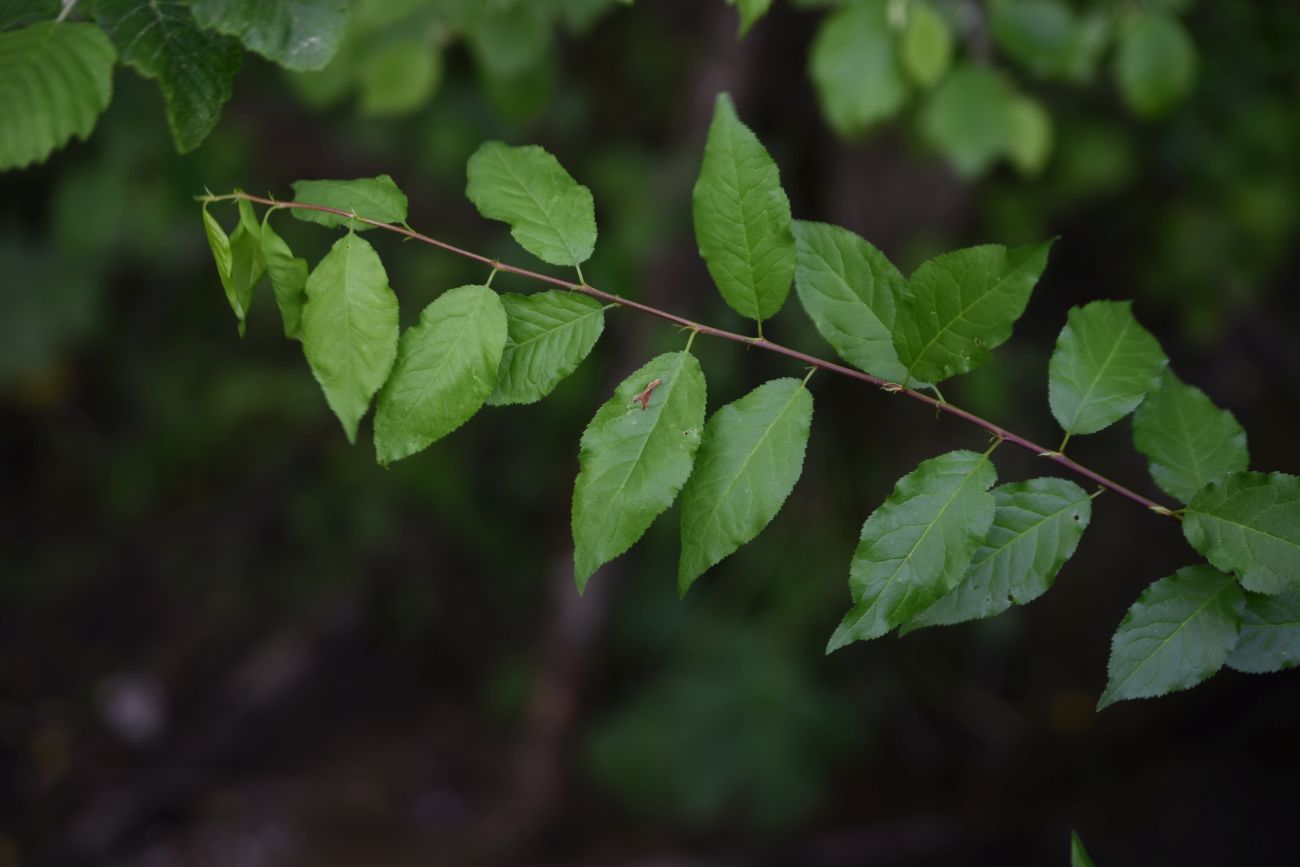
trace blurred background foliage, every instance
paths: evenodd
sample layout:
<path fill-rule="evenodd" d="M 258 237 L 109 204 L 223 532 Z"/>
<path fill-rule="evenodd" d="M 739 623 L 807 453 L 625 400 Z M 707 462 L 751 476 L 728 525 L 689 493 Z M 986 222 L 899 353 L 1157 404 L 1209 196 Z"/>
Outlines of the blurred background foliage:
<path fill-rule="evenodd" d="M 580 430 L 612 386 L 653 352 L 681 345 L 674 330 L 615 311 L 596 354 L 541 405 L 484 411 L 471 426 L 388 472 L 340 436 L 295 345 L 282 340 L 269 292 L 261 292 L 241 343 L 209 260 L 193 195 L 236 187 L 284 195 L 294 179 L 391 174 L 410 195 L 415 228 L 507 261 L 524 261 L 503 230 L 478 218 L 463 195 L 465 158 L 486 138 L 545 144 L 596 197 L 601 236 L 587 275 L 593 284 L 718 324 L 743 327 L 712 290 L 691 236 L 689 202 L 714 94 L 725 88 L 779 162 L 796 216 L 845 224 L 877 244 L 906 271 L 939 248 L 1063 238 L 1015 339 L 947 396 L 1030 436 L 1049 435 L 1045 361 L 1070 304 L 1130 296 L 1183 375 L 1243 421 L 1257 466 L 1295 473 L 1300 354 L 1296 349 L 1300 160 L 1300 8 L 1283 2 L 781 2 L 737 39 L 738 11 L 719 0 L 492 2 L 493 27 L 460 28 L 453 0 L 357 0 L 338 57 L 319 73 L 289 73 L 248 54 L 217 129 L 194 153 L 175 155 L 155 85 L 122 68 L 94 136 L 0 179 L 0 865 L 377 864 L 1062 864 L 1069 827 L 1079 827 L 1099 864 L 1278 864 L 1293 850 L 1295 677 L 1222 674 L 1195 692 L 1094 713 L 1112 630 L 1144 585 L 1193 559 L 1177 533 L 1104 496 L 1078 554 L 1044 600 L 989 622 L 874 641 L 824 659 L 821 650 L 845 603 L 845 570 L 861 521 L 905 470 L 943 449 L 982 446 L 978 432 L 846 382 L 815 378 L 816 418 L 803 480 L 773 527 L 676 600 L 676 510 L 577 597 L 571 582 L 568 507 Z M 482 268 L 389 238 L 375 238 L 408 317 L 446 288 L 483 279 Z M 714 408 L 789 365 L 699 340 Z M 1155 494 L 1124 424 L 1078 445 L 1078 458 Z M 1142 38 L 1180 56 L 1182 73 L 1160 60 L 1155 95 L 1131 90 Z M 775 340 L 828 354 L 794 306 L 770 325 Z M 295 251 L 318 260 L 329 234 L 288 219 L 278 224 Z M 952 38 L 946 64 L 914 46 L 942 32 Z M 1033 458 L 1005 455 L 1002 479 L 1026 478 Z M 533 288 L 501 273 L 504 290 Z"/>

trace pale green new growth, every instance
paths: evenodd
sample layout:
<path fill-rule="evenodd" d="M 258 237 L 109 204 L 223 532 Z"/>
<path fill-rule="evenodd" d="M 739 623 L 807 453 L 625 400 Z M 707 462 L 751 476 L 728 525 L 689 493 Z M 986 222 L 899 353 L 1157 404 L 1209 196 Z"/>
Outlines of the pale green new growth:
<path fill-rule="evenodd" d="M 986 361 L 992 350 L 1008 339 L 1046 265 L 1051 240 L 1039 244 L 1011 249 L 998 245 L 982 245 L 943 254 L 920 265 L 912 276 L 898 309 L 893 334 L 895 346 L 908 378 L 936 384 L 953 375 L 967 372 Z"/>
<path fill-rule="evenodd" d="M 1072 832 L 1071 837 L 1071 844 L 1070 867 L 1095 867 L 1094 863 L 1085 849 L 1077 832 Z"/>
<path fill-rule="evenodd" d="M 256 218 L 247 202 L 241 201 L 239 205 L 240 221 L 234 232 L 228 236 L 204 205 L 203 216 L 205 231 L 217 268 L 219 277 L 228 302 L 237 319 L 240 336 L 245 333 L 246 319 L 254 287 L 263 274 L 263 262 Z"/>
<path fill-rule="evenodd" d="M 1081 307 L 1071 308 L 1049 363 L 1049 401 L 1052 413 L 1068 436 L 1100 431 L 1132 412 L 1158 384 L 1167 362 L 1159 343 L 1132 315 L 1131 302 L 1095 301 Z"/>
<path fill-rule="evenodd" d="M 801 472 L 812 419 L 813 399 L 800 379 L 782 378 L 765 383 L 738 400 L 719 409 L 708 421 L 692 474 L 682 492 L 681 517 L 681 550 L 677 586 L 683 595 L 700 575 L 755 537 L 772 521 L 790 494 Z"/>
<path fill-rule="evenodd" d="M 551 290 L 529 295 L 508 293 L 501 296 L 508 321 L 508 337 L 501 360 L 495 388 L 488 400 L 489 405 L 527 404 L 536 402 L 546 396 L 586 358 L 603 332 L 604 324 L 604 308 L 591 298 L 564 290 Z"/>
<path fill-rule="evenodd" d="M 350 180 L 300 180 L 292 184 L 295 195 L 294 201 L 329 207 L 375 221 L 398 224 L 404 223 L 407 217 L 408 199 L 389 175 L 384 174 L 373 178 L 362 178 Z M 309 209 L 292 209 L 294 218 L 330 227 L 345 227 L 357 231 L 365 231 L 376 227 L 337 214 Z"/>
<path fill-rule="evenodd" d="M 888 21 L 889 0 L 862 0 L 842 6 L 828 15 L 821 22 L 810 49 L 809 68 L 824 115 L 831 126 L 842 136 L 854 136 L 893 116 L 902 108 L 910 89 L 897 55 L 895 40 Z"/>
<path fill-rule="evenodd" d="M 192 14 L 190 4 L 176 0 L 97 0 L 93 7 L 93 14 L 119 48 L 121 60 L 147 77 L 156 79 L 165 99 L 167 119 L 177 150 L 183 154 L 197 148 L 216 125 L 223 105 L 231 96 L 234 77 L 242 62 L 242 53 L 236 40 L 199 27 Z"/>
<path fill-rule="evenodd" d="M 996 471 L 988 456 L 968 451 L 956 451 L 922 462 L 916 469 L 899 480 L 889 498 L 865 521 L 851 567 L 850 588 L 854 604 L 829 641 L 828 653 L 854 641 L 876 638 L 911 619 L 956 586 L 966 573 L 976 551 L 990 529 L 995 513 L 995 497 L 988 491 L 996 480 Z"/>
<path fill-rule="evenodd" d="M 1150 585 L 1128 611 L 1115 634 L 1108 666 L 1109 683 L 1098 705 L 1098 711 L 1119 700 L 1154 697 L 1190 688 L 1204 681 L 1221 668 L 1237 640 L 1245 597 L 1234 578 L 1208 566 L 1191 566 Z"/>
<path fill-rule="evenodd" d="M 575 484 L 571 527 L 575 545 L 575 578 L 580 592 L 598 567 L 626 551 L 643 535 L 655 518 L 672 504 L 691 472 L 704 424 L 706 395 L 704 377 L 696 358 L 686 351 L 661 354 L 623 381 L 592 419 L 582 435 L 579 461 L 581 469 Z"/>
<path fill-rule="evenodd" d="M 1217 408 L 1201 390 L 1185 384 L 1171 371 L 1166 371 L 1161 385 L 1144 400 L 1135 413 L 1133 423 L 1135 448 L 1149 459 L 1151 476 L 1162 490 L 1186 504 L 1206 485 L 1231 473 L 1247 469 L 1249 461 L 1245 432 L 1230 412 Z"/>
<path fill-rule="evenodd" d="M 728 305 L 741 315 L 760 322 L 776 314 L 788 296 L 795 267 L 795 240 L 792 233 L 790 205 L 780 182 L 778 167 L 754 134 L 739 120 L 728 94 L 718 95 L 708 136 L 701 170 L 692 194 L 693 217 L 697 245 L 716 286 Z"/>
<path fill-rule="evenodd" d="M 1136 113 L 1150 117 L 1155 117 L 1166 113 L 1184 99 L 1193 86 L 1196 73 L 1196 52 L 1193 42 L 1181 24 L 1171 16 L 1155 12 L 1144 12 L 1137 15 L 1121 30 L 1115 64 L 1120 92 L 1128 106 Z"/>
<path fill-rule="evenodd" d="M 1276 595 L 1248 594 L 1238 641 L 1227 661 L 1227 665 L 1236 670 L 1249 673 L 1271 673 L 1293 668 L 1300 662 L 1300 591 L 1291 591 Z"/>
<path fill-rule="evenodd" d="M 925 0 L 914 0 L 907 8 L 907 20 L 902 36 L 901 55 L 903 65 L 913 80 L 923 87 L 928 88 L 938 83 L 947 72 L 952 60 L 954 42 L 952 32 L 946 20 Z"/>
<path fill-rule="evenodd" d="M 546 262 L 561 266 L 578 266 L 592 255 L 597 236 L 593 198 L 589 189 L 577 183 L 552 155 L 537 146 L 510 147 L 500 142 L 486 142 L 472 155 L 468 163 L 466 194 L 483 216 L 508 223 L 513 237 L 524 249 Z"/>
<path fill-rule="evenodd" d="M 336 53 L 348 20 L 348 0 L 194 0 L 192 7 L 195 19 L 203 26 L 237 38 L 249 49 L 285 67 L 296 70 L 315 70 L 325 66 Z"/>
<path fill-rule="evenodd" d="M 300 339 L 302 312 L 306 300 L 305 287 L 309 269 L 305 259 L 294 257 L 287 244 L 270 226 L 269 219 L 272 211 L 268 210 L 262 222 L 260 233 L 262 255 L 265 266 L 282 319 L 285 336 L 290 339 Z"/>
<path fill-rule="evenodd" d="M 74 137 L 86 139 L 110 101 L 112 92 L 112 73 L 117 51 L 101 29 L 91 24 L 42 22 L 0 35 L 0 145 L 0 170 L 23 167 L 43 159 Z"/>
<path fill-rule="evenodd" d="M 1091 499 L 1077 484 L 1058 478 L 1038 478 L 1023 482 L 1000 485 L 992 490 L 996 505 L 993 524 L 960 584 L 905 625 L 908 631 L 927 626 L 953 624 L 993 616 L 1015 605 L 1024 605 L 1045 593 L 1066 561 L 1072 556 L 1091 518 Z"/>
<path fill-rule="evenodd" d="M 481 408 L 494 388 L 507 334 L 506 312 L 496 292 L 486 286 L 471 285 L 449 290 L 423 310 L 418 323 L 402 335 L 393 369 L 377 400 L 375 420 L 375 445 L 378 462 L 384 465 L 416 453 L 461 426 Z"/>
<path fill-rule="evenodd" d="M 338 240 L 307 278 L 305 289 L 307 300 L 302 312 L 301 335 L 304 352 L 330 406 L 342 424 L 350 442 L 355 443 L 358 424 L 374 395 L 385 381 L 396 357 L 398 338 L 398 300 L 388 284 L 386 272 L 372 245 L 351 231 Z"/>
<path fill-rule="evenodd" d="M 1300 588 L 1300 477 L 1281 473 L 1237 472 L 1205 487 L 1188 503 L 1183 524 L 1184 534 L 1191 545 L 1218 568 L 1235 573 L 1245 588 L 1255 592 L 1273 594 Z"/>
<path fill-rule="evenodd" d="M 864 371 L 900 383 L 907 373 L 899 361 L 891 334 L 899 301 L 904 291 L 905 279 L 879 250 L 849 230 L 823 223 L 795 221 L 793 225 L 797 246 L 795 285 L 801 303 L 819 332 L 845 360 Z"/>
<path fill-rule="evenodd" d="M 726 0 L 729 4 L 737 7 L 740 14 L 739 36 L 743 37 L 756 22 L 768 12 L 774 0 Z"/>

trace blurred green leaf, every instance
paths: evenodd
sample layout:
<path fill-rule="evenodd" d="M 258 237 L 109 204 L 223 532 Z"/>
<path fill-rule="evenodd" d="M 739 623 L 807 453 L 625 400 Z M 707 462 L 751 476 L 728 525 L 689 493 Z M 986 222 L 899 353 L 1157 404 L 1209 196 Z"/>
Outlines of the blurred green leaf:
<path fill-rule="evenodd" d="M 1051 116 L 1037 100 L 1023 96 L 1016 96 L 1011 105 L 1011 130 L 1007 149 L 1007 153 L 1013 165 L 1024 175 L 1035 176 L 1041 173 L 1051 154 L 1053 143 L 1053 130 Z"/>
<path fill-rule="evenodd" d="M 729 5 L 737 6 L 740 14 L 739 36 L 743 37 L 756 22 L 768 12 L 774 0 L 727 0 Z"/>
<path fill-rule="evenodd" d="M 1131 110 L 1144 117 L 1157 117 L 1165 114 L 1184 100 L 1194 85 L 1196 74 L 1196 50 L 1192 41 L 1178 20 L 1168 15 L 1155 13 L 1139 13 L 1121 30 L 1115 68 L 1121 94 Z"/>
<path fill-rule="evenodd" d="M 903 106 L 909 94 L 909 88 L 898 58 L 887 14 L 888 0 L 861 0 L 846 5 L 823 17 L 812 44 L 809 58 L 810 72 L 825 117 L 835 131 L 843 136 L 854 136 L 895 115 Z"/>
<path fill-rule="evenodd" d="M 358 67 L 360 109 L 363 113 L 378 116 L 393 116 L 411 113 L 425 105 L 437 91 L 443 72 L 443 60 L 441 51 L 427 40 L 415 38 L 394 39 L 367 54 Z"/>
<path fill-rule="evenodd" d="M 1041 77 L 1083 82 L 1092 76 L 1101 51 L 1109 34 L 1108 19 L 1099 14 L 1079 14 L 1062 0 L 995 0 L 990 7 L 990 29 L 1000 48 L 1029 72 Z"/>
<path fill-rule="evenodd" d="M 901 57 L 903 65 L 914 80 L 923 87 L 928 88 L 938 83 L 948 71 L 952 61 L 954 41 L 951 29 L 945 19 L 926 0 L 915 0 L 907 8 L 907 20 L 902 37 Z"/>
<path fill-rule="evenodd" d="M 5 120 L 0 132 L 0 170 L 18 168 L 45 160 L 51 152 L 67 143 L 72 137 L 87 138 L 112 96 L 112 73 L 117 54 L 113 46 L 100 28 L 92 24 L 43 22 L 0 35 L 0 114 Z"/>
<path fill-rule="evenodd" d="M 984 67 L 965 64 L 954 69 L 928 98 L 920 118 L 921 131 L 930 144 L 945 156 L 959 175 L 968 179 L 982 174 L 1010 148 L 1015 131 L 1014 100 L 1001 74 Z"/>
<path fill-rule="evenodd" d="M 1095 867 L 1094 863 L 1084 847 L 1076 831 L 1071 833 L 1071 858 L 1070 867 Z"/>
<path fill-rule="evenodd" d="M 239 39 L 245 47 L 287 68 L 299 70 L 316 70 L 326 65 L 335 54 L 348 21 L 348 0 L 193 0 L 193 16 L 202 26 Z"/>

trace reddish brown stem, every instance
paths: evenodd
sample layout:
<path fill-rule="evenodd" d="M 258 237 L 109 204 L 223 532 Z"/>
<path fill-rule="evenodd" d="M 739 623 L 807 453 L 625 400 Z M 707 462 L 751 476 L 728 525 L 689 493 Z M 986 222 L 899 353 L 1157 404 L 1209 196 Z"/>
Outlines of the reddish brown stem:
<path fill-rule="evenodd" d="M 499 271 L 508 272 L 584 294 L 602 301 L 648 314 L 696 332 L 777 353 L 817 368 L 866 382 L 890 393 L 902 394 L 980 427 L 995 437 L 1029 451 L 1077 474 L 1157 514 L 1180 520 L 1181 516 L 1167 507 L 1128 488 L 1054 450 L 1049 449 L 966 410 L 914 389 L 774 343 L 763 337 L 746 335 L 699 323 L 682 316 L 581 283 L 576 283 L 498 261 L 417 232 L 409 228 L 357 216 L 347 211 L 309 203 L 285 202 L 240 192 L 222 196 L 204 196 L 200 200 L 206 202 L 242 199 L 278 208 L 310 210 L 334 214 L 361 223 L 383 229 L 481 263 Z"/>

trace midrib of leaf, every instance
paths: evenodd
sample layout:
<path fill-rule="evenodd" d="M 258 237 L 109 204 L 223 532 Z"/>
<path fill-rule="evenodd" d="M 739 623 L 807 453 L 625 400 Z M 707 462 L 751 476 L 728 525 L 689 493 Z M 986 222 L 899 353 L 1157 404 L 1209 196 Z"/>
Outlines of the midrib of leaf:
<path fill-rule="evenodd" d="M 407 406 L 399 421 L 404 424 L 414 412 L 417 404 L 421 403 L 425 400 L 432 382 L 440 376 L 447 363 L 455 354 L 469 329 L 469 322 L 476 317 L 486 295 L 481 297 L 472 311 L 462 316 L 466 322 L 465 326 L 459 330 L 449 349 L 432 369 L 432 373 L 418 389 L 418 400 L 408 402 Z"/>
<path fill-rule="evenodd" d="M 502 165 L 511 178 L 517 183 L 537 209 L 542 216 L 544 224 L 551 230 L 573 260 L 578 260 L 577 252 L 570 245 L 564 234 L 552 220 L 548 211 L 526 180 L 522 178 L 514 171 L 514 167 L 506 160 L 502 160 Z"/>
<path fill-rule="evenodd" d="M 739 169 L 736 164 L 736 146 L 734 130 L 728 129 L 728 155 L 730 159 L 726 161 L 734 180 L 733 186 L 736 192 L 737 203 L 741 210 L 741 217 L 740 221 L 745 242 L 745 249 L 746 253 L 744 269 L 749 278 L 746 285 L 752 297 L 754 318 L 761 322 L 761 310 L 754 270 L 750 262 L 754 249 L 750 238 L 748 222 L 743 211 L 743 206 L 745 195 L 741 185 Z"/>
<path fill-rule="evenodd" d="M 1013 544 L 1031 533 L 1037 533 L 1045 524 L 1084 502 L 1088 498 L 1072 501 L 1057 511 L 1046 515 L 1040 515 L 1040 520 L 1031 526 L 1009 538 L 1005 543 L 995 548 L 991 548 L 988 555 L 971 563 L 971 570 L 993 559 Z"/>
<path fill-rule="evenodd" d="M 573 326 L 584 321 L 585 319 L 598 313 L 604 313 L 604 307 L 587 311 L 576 318 L 562 322 L 556 327 L 546 330 L 524 341 L 515 343 L 515 349 L 539 341 L 554 336 L 562 330 Z"/>
<path fill-rule="evenodd" d="M 1176 624 L 1176 629 L 1167 636 L 1131 670 L 1129 674 L 1112 688 L 1107 689 L 1103 697 L 1115 694 L 1145 666 L 1150 663 L 1151 659 L 1181 632 L 1190 623 L 1223 593 L 1228 591 L 1232 586 L 1232 582 L 1228 581 L 1186 617 L 1179 621 L 1155 621 L 1152 625 L 1159 623 L 1171 623 Z"/>
<path fill-rule="evenodd" d="M 988 458 L 987 454 L 982 456 L 980 460 L 969 469 L 965 477 L 951 494 L 904 556 L 900 558 L 897 566 L 876 595 L 876 601 L 895 582 L 906 564 L 909 563 L 916 550 L 935 526 L 939 524 L 942 517 L 963 490 L 965 486 Z"/>
<path fill-rule="evenodd" d="M 964 307 L 946 323 L 939 330 L 926 344 L 906 372 L 906 378 L 910 380 L 915 366 L 921 362 L 931 347 L 959 321 L 965 319 L 967 312 L 990 295 L 998 291 L 1001 285 L 1013 276 L 1017 274 L 1022 266 L 1018 266 L 1011 271 L 999 278 L 983 293 Z"/>
<path fill-rule="evenodd" d="M 719 499 L 719 503 L 724 502 L 745 472 L 756 453 L 788 411 L 794 400 L 803 389 L 802 385 L 795 390 L 772 422 L 764 431 L 759 440 L 751 450 Z M 718 511 L 717 507 L 710 512 L 708 518 L 710 522 L 715 521 Z M 698 526 L 699 519 L 691 526 Z"/>
<path fill-rule="evenodd" d="M 1072 432 L 1082 411 L 1087 405 L 1090 397 L 1105 372 L 1109 367 L 1117 351 L 1133 320 L 1127 316 L 1121 327 L 1104 362 L 1099 368 L 1092 381 L 1078 402 L 1075 413 L 1067 429 L 1067 433 Z"/>

